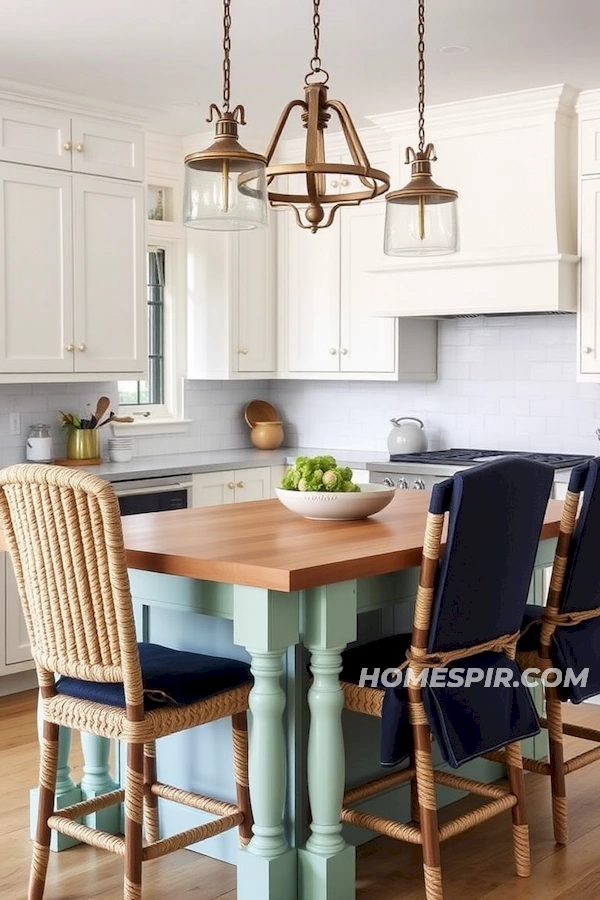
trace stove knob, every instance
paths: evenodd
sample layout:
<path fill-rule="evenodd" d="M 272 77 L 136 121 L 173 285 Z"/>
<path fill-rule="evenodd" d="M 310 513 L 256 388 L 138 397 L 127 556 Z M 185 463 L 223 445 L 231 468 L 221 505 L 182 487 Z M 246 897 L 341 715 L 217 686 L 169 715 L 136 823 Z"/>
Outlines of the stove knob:
<path fill-rule="evenodd" d="M 391 488 L 395 487 L 393 480 L 389 477 L 385 476 L 383 480 L 383 485 Z"/>
<path fill-rule="evenodd" d="M 398 479 L 397 483 L 397 487 L 398 489 L 407 490 L 409 486 L 407 480 L 403 476 Z"/>
<path fill-rule="evenodd" d="M 423 480 L 421 479 L 417 479 L 413 484 L 413 489 L 416 490 L 425 490 L 425 484 Z"/>

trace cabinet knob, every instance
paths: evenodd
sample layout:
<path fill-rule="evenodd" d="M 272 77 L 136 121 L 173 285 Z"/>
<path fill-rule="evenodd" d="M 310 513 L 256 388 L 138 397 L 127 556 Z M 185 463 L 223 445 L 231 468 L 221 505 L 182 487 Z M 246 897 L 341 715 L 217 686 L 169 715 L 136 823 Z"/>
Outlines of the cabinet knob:
<path fill-rule="evenodd" d="M 83 152 L 84 150 L 84 144 L 81 143 L 77 143 L 75 146 L 76 151 L 79 152 Z"/>
<path fill-rule="evenodd" d="M 347 355 L 348 351 L 346 348 L 341 348 L 340 350 L 340 354 L 343 355 Z"/>
<path fill-rule="evenodd" d="M 331 181 L 331 187 L 336 188 L 337 188 L 339 183 L 337 179 L 335 179 Z"/>
<path fill-rule="evenodd" d="M 238 348 L 237 353 L 243 355 L 247 355 L 249 351 L 248 352 L 248 348 Z"/>
<path fill-rule="evenodd" d="M 583 346 L 583 353 L 585 354 L 589 354 L 593 352 L 593 348 L 589 346 L 585 346 L 584 348 Z"/>
<path fill-rule="evenodd" d="M 329 353 L 332 355 L 336 355 L 337 353 L 337 349 L 332 347 L 332 348 L 329 349 Z"/>
<path fill-rule="evenodd" d="M 228 487 L 229 489 L 233 489 L 235 488 L 235 484 L 233 481 L 229 481 L 231 482 L 228 482 Z"/>
<path fill-rule="evenodd" d="M 86 351 L 87 347 L 86 348 L 86 344 L 82 343 L 78 345 L 77 349 L 82 352 Z"/>
<path fill-rule="evenodd" d="M 239 481 L 236 486 L 241 489 L 242 489 L 246 486 L 245 485 L 244 481 Z"/>
<path fill-rule="evenodd" d="M 349 179 L 347 178 L 342 178 L 340 183 L 341 183 L 342 186 L 347 186 L 349 183 Z"/>
<path fill-rule="evenodd" d="M 67 352 L 73 352 L 74 350 L 75 349 L 73 344 L 68 344 L 65 349 L 66 349 Z"/>
<path fill-rule="evenodd" d="M 66 151 L 71 151 L 72 149 L 72 143 L 71 141 L 67 141 L 63 143 L 63 149 Z"/>

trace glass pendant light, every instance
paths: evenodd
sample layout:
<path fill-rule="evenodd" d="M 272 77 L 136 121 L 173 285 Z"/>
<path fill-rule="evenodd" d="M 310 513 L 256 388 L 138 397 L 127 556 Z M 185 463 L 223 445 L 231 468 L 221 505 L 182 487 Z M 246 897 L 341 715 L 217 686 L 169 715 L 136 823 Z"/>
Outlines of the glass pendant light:
<path fill-rule="evenodd" d="M 205 150 L 189 154 L 185 158 L 185 175 L 183 225 L 199 229 L 233 231 L 265 227 L 268 223 L 268 210 L 265 157 L 247 150 L 239 143 L 238 125 L 246 125 L 244 106 L 238 105 L 230 112 L 230 0 L 223 0 L 224 51 L 223 72 L 223 103 L 221 111 L 215 103 L 210 104 L 208 122 L 213 122 L 213 114 L 217 117 L 214 143 Z"/>
<path fill-rule="evenodd" d="M 411 257 L 449 254 L 458 251 L 457 192 L 440 186 L 433 181 L 431 175 L 431 162 L 436 160 L 433 143 L 425 144 L 425 129 L 424 116 L 425 100 L 424 29 L 424 0 L 419 0 L 418 9 L 418 80 L 419 144 L 416 153 L 412 147 L 407 147 L 405 162 L 411 165 L 411 180 L 407 185 L 386 195 L 386 213 L 384 243 L 384 253 L 391 256 L 407 256 Z"/>
<path fill-rule="evenodd" d="M 322 68 L 319 53 L 320 31 L 320 0 L 313 0 L 314 54 L 310 64 L 310 72 L 305 76 L 304 100 L 296 99 L 290 102 L 282 112 L 266 154 L 270 204 L 274 206 L 290 206 L 294 211 L 297 225 L 314 233 L 332 224 L 336 210 L 342 206 L 357 205 L 364 201 L 377 197 L 389 189 L 389 177 L 385 172 L 372 168 L 345 105 L 339 101 L 327 99 L 329 74 Z M 304 159 L 298 163 L 276 164 L 272 162 L 290 114 L 295 108 L 299 108 L 302 124 L 307 133 Z M 333 113 L 337 115 L 352 163 L 330 163 L 326 161 L 324 132 Z M 280 176 L 287 177 L 295 175 L 303 176 L 305 190 L 289 193 L 287 183 L 285 190 L 279 190 L 273 182 Z M 338 192 L 337 185 L 348 189 Z M 314 75 L 318 78 L 317 82 L 310 82 Z M 333 176 L 329 188 L 326 180 Z M 329 207 L 327 214 L 324 207 Z"/>

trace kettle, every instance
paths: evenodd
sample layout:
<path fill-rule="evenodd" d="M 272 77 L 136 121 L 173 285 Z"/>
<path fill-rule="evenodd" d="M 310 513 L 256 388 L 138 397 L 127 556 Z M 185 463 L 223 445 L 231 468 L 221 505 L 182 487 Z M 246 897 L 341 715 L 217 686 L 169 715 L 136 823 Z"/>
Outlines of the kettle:
<path fill-rule="evenodd" d="M 393 427 L 388 436 L 387 442 L 389 451 L 391 455 L 404 453 L 411 453 L 422 452 L 426 450 L 428 445 L 427 438 L 423 428 L 423 423 L 420 419 L 413 417 L 400 417 L 390 419 Z"/>

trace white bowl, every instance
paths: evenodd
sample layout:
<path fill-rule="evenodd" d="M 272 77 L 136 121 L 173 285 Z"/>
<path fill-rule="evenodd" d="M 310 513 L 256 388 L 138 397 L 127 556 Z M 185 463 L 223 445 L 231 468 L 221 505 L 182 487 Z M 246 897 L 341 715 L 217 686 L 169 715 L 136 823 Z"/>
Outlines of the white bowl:
<path fill-rule="evenodd" d="M 363 519 L 380 511 L 388 505 L 394 497 L 396 489 L 377 484 L 362 484 L 360 492 L 347 493 L 343 492 L 302 492 L 284 489 L 276 487 L 276 494 L 278 498 L 288 509 L 308 519 L 329 520 L 350 520 Z"/>
<path fill-rule="evenodd" d="M 109 461 L 114 462 L 126 462 L 131 461 L 132 457 L 132 450 L 123 448 L 124 449 L 118 448 L 109 448 Z"/>

